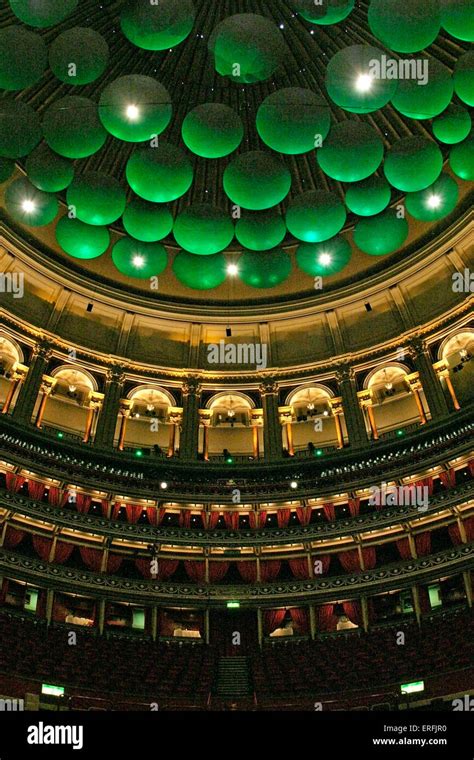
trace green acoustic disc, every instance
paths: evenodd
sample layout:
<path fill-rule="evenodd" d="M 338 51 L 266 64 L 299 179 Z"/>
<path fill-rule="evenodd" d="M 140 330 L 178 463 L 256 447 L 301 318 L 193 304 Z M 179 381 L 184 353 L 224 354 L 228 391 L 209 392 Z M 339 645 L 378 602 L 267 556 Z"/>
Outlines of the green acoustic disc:
<path fill-rule="evenodd" d="M 261 210 L 269 208 L 278 204 L 285 198 L 291 188 L 291 175 L 288 169 L 281 159 L 267 152 L 261 151 L 252 151 L 241 154 L 228 165 L 224 172 L 223 182 L 225 192 L 234 204 L 250 210 Z"/>
<path fill-rule="evenodd" d="M 268 250 L 277 246 L 282 242 L 286 234 L 286 225 L 283 217 L 274 211 L 268 212 L 248 212 L 242 217 L 237 222 L 235 230 L 237 239 L 242 246 L 251 250 Z"/>
<path fill-rule="evenodd" d="M 65 19 L 76 9 L 79 0 L 8 0 L 14 14 L 23 22 L 31 26 L 39 28 L 46 28 L 57 24 Z"/>
<path fill-rule="evenodd" d="M 329 106 L 324 99 L 310 90 L 296 87 L 278 90 L 266 98 L 260 106 L 257 113 L 256 124 L 259 135 L 266 144 L 274 150 L 286 154 L 302 154 L 319 147 L 328 134 L 331 120 Z"/>
<path fill-rule="evenodd" d="M 155 242 L 163 239 L 170 233 L 173 227 L 173 217 L 168 207 L 162 204 L 154 204 L 135 197 L 127 206 L 124 212 L 122 219 L 124 227 L 128 234 L 138 240 L 146 242 Z"/>
<path fill-rule="evenodd" d="M 330 132 L 323 145 L 317 152 L 317 160 L 322 170 L 330 177 L 337 180 L 347 182 L 353 182 L 365 179 L 376 171 L 382 162 L 384 151 L 383 142 L 377 131 L 368 123 L 347 120 L 337 124 L 331 128 Z M 357 161 L 353 159 L 357 155 Z"/>
<path fill-rule="evenodd" d="M 0 184 L 3 183 L 11 177 L 15 169 L 15 165 L 14 161 L 10 160 L 11 159 L 0 158 Z"/>
<path fill-rule="evenodd" d="M 190 288 L 200 290 L 207 290 L 215 288 L 221 285 L 226 280 L 226 260 L 224 254 L 220 252 L 210 256 L 201 256 L 190 253 L 186 251 L 181 251 L 174 257 L 173 267 L 173 271 L 176 277 L 181 283 Z"/>
<path fill-rule="evenodd" d="M 407 192 L 414 192 L 424 189 L 433 183 L 438 177 L 442 170 L 443 160 L 441 152 L 437 144 L 430 140 L 420 137 L 408 137 L 399 141 L 392 146 L 385 157 L 384 170 L 387 179 L 394 188 Z"/>
<path fill-rule="evenodd" d="M 42 76 L 47 66 L 47 50 L 45 42 L 40 35 L 19 26 L 8 26 L 0 30 L 0 88 L 12 91 L 24 89 L 36 83 Z"/>
<path fill-rule="evenodd" d="M 397 80 L 389 78 L 383 61 L 388 57 L 379 48 L 368 45 L 352 45 L 341 50 L 334 55 L 329 62 L 326 71 L 326 87 L 331 100 L 337 105 L 350 112 L 363 114 L 373 112 L 385 106 L 394 95 L 397 89 Z"/>
<path fill-rule="evenodd" d="M 45 139 L 52 150 L 65 157 L 74 159 L 87 157 L 93 155 L 104 145 L 107 135 L 99 119 L 97 104 L 88 98 L 76 96 L 67 96 L 55 102 L 46 110 L 43 120 L 43 128 Z"/>
<path fill-rule="evenodd" d="M 187 147 L 198 156 L 211 159 L 220 158 L 230 154 L 240 145 L 244 135 L 244 129 L 240 117 L 233 109 L 226 105 L 218 103 L 206 103 L 196 107 L 187 115 L 182 124 L 182 138 Z"/>
<path fill-rule="evenodd" d="M 46 193 L 33 186 L 26 178 L 22 178 L 15 180 L 7 187 L 5 194 L 5 205 L 9 214 L 17 221 L 32 227 L 43 226 L 50 224 L 54 219 L 58 212 L 58 202 L 54 194 Z"/>
<path fill-rule="evenodd" d="M 474 4 L 473 0 L 440 0 L 441 18 L 441 24 L 444 29 L 457 39 L 469 42 L 474 42 Z"/>
<path fill-rule="evenodd" d="M 443 218 L 452 212 L 456 206 L 458 200 L 459 192 L 456 182 L 448 175 L 443 173 L 432 185 L 425 189 L 415 193 L 407 193 L 405 200 L 406 207 L 409 213 L 415 218 L 421 221 L 436 221 Z"/>
<path fill-rule="evenodd" d="M 369 26 L 372 32 L 385 46 L 394 51 L 402 53 L 410 53 L 424 50 L 432 44 L 438 35 L 440 24 L 439 0 L 406 0 L 402 3 L 397 0 L 371 0 L 368 13 Z"/>
<path fill-rule="evenodd" d="M 468 181 L 474 181 L 474 135 L 471 133 L 469 137 L 464 141 L 456 145 L 451 149 L 450 156 L 450 165 L 453 172 L 462 179 Z"/>
<path fill-rule="evenodd" d="M 298 267 L 304 272 L 313 276 L 330 276 L 339 273 L 348 263 L 351 257 L 352 252 L 350 244 L 345 238 L 338 236 L 324 242 L 318 243 L 302 243 L 298 248 L 296 254 L 296 259 Z"/>
<path fill-rule="evenodd" d="M 454 85 L 455 91 L 459 98 L 465 103 L 470 106 L 474 106 L 474 51 L 470 50 L 459 58 L 455 66 L 454 77 Z"/>
<path fill-rule="evenodd" d="M 151 243 L 138 241 L 127 237 L 123 237 L 116 242 L 112 250 L 112 259 L 115 266 L 121 273 L 131 277 L 143 279 L 151 278 L 160 274 L 166 269 L 168 258 L 167 252 L 163 245 L 157 242 Z"/>
<path fill-rule="evenodd" d="M 371 216 L 379 213 L 387 207 L 391 198 L 391 190 L 389 185 L 385 178 L 374 175 L 359 183 L 351 185 L 347 190 L 345 196 L 345 202 L 350 211 L 361 216 Z"/>
<path fill-rule="evenodd" d="M 166 50 L 180 44 L 190 33 L 194 25 L 195 15 L 195 10 L 191 0 L 159 0 L 159 2 L 152 2 L 148 0 L 129 0 L 122 11 L 120 21 L 123 34 L 137 47 L 147 50 Z"/>
<path fill-rule="evenodd" d="M 464 140 L 469 134 L 471 130 L 472 124 L 471 116 L 468 110 L 457 104 L 451 104 L 444 112 L 433 121 L 432 126 L 434 136 L 441 142 L 449 144 L 455 144 Z"/>
<path fill-rule="evenodd" d="M 266 80 L 279 68 L 285 54 L 285 46 L 284 39 L 275 23 L 268 18 L 252 13 L 244 13 L 229 17 L 222 21 L 214 30 L 210 37 L 208 46 L 214 57 L 215 69 L 222 76 L 226 76 L 236 83 L 252 83 Z"/>
<path fill-rule="evenodd" d="M 225 249 L 230 243 L 234 236 L 234 227 L 229 214 L 209 204 L 194 204 L 184 209 L 177 217 L 174 224 L 173 233 L 177 242 L 183 249 L 195 254 L 207 255 L 214 254 Z"/>
<path fill-rule="evenodd" d="M 291 202 L 286 215 L 286 222 L 288 230 L 297 238 L 306 242 L 318 242 L 326 240 L 332 237 L 340 231 L 344 225 L 346 218 L 346 212 L 343 204 L 335 194 L 325 191 L 308 191 L 297 197 Z"/>
<path fill-rule="evenodd" d="M 28 157 L 26 161 L 26 172 L 31 183 L 41 190 L 48 192 L 58 192 L 68 187 L 72 182 L 74 175 L 74 167 L 71 161 L 54 153 L 45 143 L 41 143 Z"/>
<path fill-rule="evenodd" d="M 41 140 L 42 133 L 40 119 L 32 107 L 25 103 L 8 99 L 0 99 L 0 157 L 15 159 L 23 157 L 32 151 Z"/>
<path fill-rule="evenodd" d="M 370 255 L 376 256 L 383 255 L 394 252 L 401 247 L 407 238 L 409 229 L 407 220 L 404 218 L 399 218 L 398 212 L 394 209 L 388 209 L 378 215 L 368 218 L 361 219 L 356 225 L 354 229 L 354 240 L 356 244 L 361 250 Z"/>
<path fill-rule="evenodd" d="M 106 176 L 99 172 L 88 172 L 75 177 L 67 192 L 67 202 L 70 209 L 74 209 L 75 214 L 79 220 L 92 225 L 102 226 L 113 223 L 124 213 L 126 202 L 126 194 L 118 181 L 114 178 Z"/>
<path fill-rule="evenodd" d="M 417 57 L 417 64 L 424 73 L 424 84 L 420 84 L 418 79 L 404 79 L 399 81 L 398 88 L 391 101 L 393 106 L 402 114 L 413 119 L 431 119 L 443 112 L 449 104 L 453 95 L 454 87 L 451 73 L 447 67 L 435 60 L 424 57 Z"/>
<path fill-rule="evenodd" d="M 290 255 L 279 248 L 264 252 L 245 251 L 239 259 L 239 278 L 247 285 L 256 288 L 272 288 L 282 283 L 287 279 L 291 272 L 291 260 Z"/>
<path fill-rule="evenodd" d="M 152 139 L 163 132 L 171 120 L 172 108 L 170 95 L 160 83 L 151 77 L 138 75 L 127 75 L 117 79 L 107 86 L 101 96 L 99 104 L 99 116 L 105 128 L 114 136 L 122 140 L 130 142 L 143 142 Z"/>
<path fill-rule="evenodd" d="M 126 175 L 128 183 L 137 195 L 146 200 L 154 202 L 164 203 L 175 200 L 189 190 L 193 180 L 193 167 L 185 154 L 179 147 L 160 141 L 159 147 L 144 146 L 137 148 L 128 161 L 126 168 Z"/>
<path fill-rule="evenodd" d="M 109 54 L 108 44 L 99 33 L 89 28 L 75 27 L 60 34 L 50 46 L 49 57 L 50 68 L 58 79 L 70 85 L 83 85 L 93 82 L 103 74 L 107 65 Z"/>
<path fill-rule="evenodd" d="M 59 220 L 56 226 L 56 238 L 62 250 L 75 258 L 87 260 L 96 258 L 103 254 L 107 249 L 110 243 L 110 235 L 107 227 L 92 226 L 84 223 L 75 218 L 70 218 L 66 215 Z"/>
<path fill-rule="evenodd" d="M 345 19 L 351 12 L 355 4 L 355 0 L 321 0 L 317 2 L 314 0 L 291 0 L 290 4 L 303 18 L 312 23 L 323 25 L 328 25 L 337 23 Z"/>

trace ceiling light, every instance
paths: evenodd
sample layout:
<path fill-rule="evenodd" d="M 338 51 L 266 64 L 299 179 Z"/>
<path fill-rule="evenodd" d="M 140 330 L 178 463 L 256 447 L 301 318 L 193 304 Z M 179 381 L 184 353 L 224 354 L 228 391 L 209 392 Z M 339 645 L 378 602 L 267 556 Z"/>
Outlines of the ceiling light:
<path fill-rule="evenodd" d="M 164 482 L 164 481 L 160 483 L 160 485 L 161 489 L 166 490 L 168 486 L 167 482 Z"/>
<path fill-rule="evenodd" d="M 227 274 L 234 276 L 237 275 L 239 270 L 238 269 L 237 265 L 233 263 L 232 263 L 227 266 Z"/>
<path fill-rule="evenodd" d="M 143 256 L 139 255 L 135 255 L 132 260 L 133 265 L 137 268 L 142 268 L 145 264 L 145 259 Z"/>
<path fill-rule="evenodd" d="M 328 253 L 321 253 L 319 257 L 319 263 L 325 266 L 329 265 L 331 263 L 332 259 L 331 255 Z"/>
<path fill-rule="evenodd" d="M 428 197 L 426 202 L 429 208 L 435 209 L 440 207 L 442 200 L 439 194 L 433 194 Z"/>
<path fill-rule="evenodd" d="M 297 489 L 298 485 L 299 484 L 295 481 L 291 481 L 290 484 L 290 488 L 295 489 Z"/>
<path fill-rule="evenodd" d="M 76 386 L 74 384 L 70 384 L 69 387 L 69 391 L 70 393 L 74 393 L 76 390 Z"/>
<path fill-rule="evenodd" d="M 140 111 L 138 107 L 135 105 L 131 104 L 127 106 L 126 112 L 127 118 L 131 121 L 136 121 L 139 119 L 140 115 Z"/>
<path fill-rule="evenodd" d="M 361 74 L 356 78 L 355 86 L 358 91 L 362 93 L 367 92 L 371 89 L 373 82 L 373 77 L 369 74 Z"/>
<path fill-rule="evenodd" d="M 27 213 L 33 213 L 36 209 L 36 204 L 33 200 L 25 199 L 22 203 L 22 209 Z"/>

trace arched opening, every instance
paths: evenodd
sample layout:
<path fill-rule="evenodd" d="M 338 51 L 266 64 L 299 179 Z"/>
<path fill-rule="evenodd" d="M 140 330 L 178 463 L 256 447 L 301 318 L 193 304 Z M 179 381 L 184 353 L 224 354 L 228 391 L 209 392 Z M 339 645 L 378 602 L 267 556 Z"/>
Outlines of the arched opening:
<path fill-rule="evenodd" d="M 69 434 L 83 438 L 87 428 L 90 411 L 90 403 L 92 395 L 97 389 L 97 383 L 95 379 L 88 371 L 73 365 L 62 365 L 51 372 L 50 377 L 54 378 L 54 382 L 46 404 L 42 399 L 42 393 L 38 394 L 34 415 L 35 419 L 42 402 L 44 409 L 41 420 L 41 428 L 47 431 L 50 427 L 51 432 L 59 430 L 68 432 Z"/>
<path fill-rule="evenodd" d="M 467 329 L 449 337 L 441 344 L 438 355 L 440 360 L 444 360 L 447 365 L 449 376 L 455 391 L 456 396 L 461 406 L 471 401 L 474 397 L 474 330 Z"/>
<path fill-rule="evenodd" d="M 251 398 L 241 392 L 221 392 L 212 397 L 206 405 L 206 409 L 201 411 L 200 448 L 206 458 L 206 449 L 209 458 L 230 458 L 237 456 L 252 457 L 255 453 L 253 437 L 254 433 L 251 423 L 251 411 L 256 407 Z M 257 436 L 262 432 L 257 429 Z"/>
<path fill-rule="evenodd" d="M 395 429 L 426 422 L 429 416 L 428 406 L 421 383 L 412 377 L 409 368 L 402 364 L 394 362 L 374 370 L 367 376 L 364 386 L 370 393 L 367 399 L 367 403 L 363 403 L 370 421 L 370 416 L 374 415 L 370 427 L 375 421 L 375 427 L 378 433 L 382 434 Z"/>
<path fill-rule="evenodd" d="M 312 451 L 324 448 L 340 446 L 341 438 L 345 433 L 345 427 L 342 415 L 336 420 L 333 401 L 335 396 L 332 390 L 321 384 L 315 383 L 298 388 L 288 395 L 286 401 L 287 413 L 285 410 L 282 428 L 283 446 L 291 455 L 291 448 L 295 452 L 306 450 Z M 288 425 L 292 425 L 289 439 Z M 341 433 L 338 437 L 338 425 L 340 425 Z"/>
<path fill-rule="evenodd" d="M 180 418 L 174 397 L 166 390 L 156 385 L 144 385 L 132 389 L 122 403 L 121 412 L 118 417 L 116 429 L 116 438 L 120 449 L 131 448 L 135 449 L 143 447 L 144 453 L 152 453 L 173 456 L 179 444 L 179 424 Z M 176 414 L 172 414 L 172 410 L 176 410 Z"/>

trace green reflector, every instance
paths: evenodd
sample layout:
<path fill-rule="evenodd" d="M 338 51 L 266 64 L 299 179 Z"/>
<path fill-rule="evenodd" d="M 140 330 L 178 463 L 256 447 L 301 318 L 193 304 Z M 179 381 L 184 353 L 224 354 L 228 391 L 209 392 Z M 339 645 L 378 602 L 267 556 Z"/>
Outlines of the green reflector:
<path fill-rule="evenodd" d="M 65 691 L 64 687 L 48 684 L 43 683 L 41 689 L 41 693 L 46 695 L 55 696 L 64 696 Z"/>
<path fill-rule="evenodd" d="M 424 691 L 424 681 L 416 681 L 408 683 L 404 684 L 401 684 L 400 688 L 402 694 L 407 694 Z"/>

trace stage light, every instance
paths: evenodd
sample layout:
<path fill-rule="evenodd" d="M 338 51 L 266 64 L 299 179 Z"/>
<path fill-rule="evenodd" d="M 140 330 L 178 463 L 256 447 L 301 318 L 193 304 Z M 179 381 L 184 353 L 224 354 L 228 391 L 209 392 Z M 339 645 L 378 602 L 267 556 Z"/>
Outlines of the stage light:
<path fill-rule="evenodd" d="M 237 275 L 239 270 L 237 265 L 233 263 L 230 264 L 229 263 L 226 270 L 229 275 L 233 276 Z"/>
<path fill-rule="evenodd" d="M 30 214 L 35 212 L 36 210 L 36 205 L 34 201 L 27 199 L 25 199 L 22 203 L 22 208 L 26 213 Z"/>
<path fill-rule="evenodd" d="M 164 481 L 160 483 L 160 488 L 164 490 L 167 489 L 168 485 L 167 482 Z"/>
<path fill-rule="evenodd" d="M 136 121 L 139 119 L 140 115 L 140 111 L 136 105 L 131 104 L 127 106 L 126 112 L 127 118 L 131 121 Z"/>
<path fill-rule="evenodd" d="M 426 203 L 429 208 L 435 209 L 439 208 L 442 202 L 441 196 L 438 194 L 431 194 L 427 199 Z"/>
<path fill-rule="evenodd" d="M 356 89 L 360 92 L 368 92 L 372 87 L 373 81 L 373 77 L 369 74 L 360 74 L 357 78 L 355 84 Z"/>
<path fill-rule="evenodd" d="M 145 264 L 145 260 L 143 256 L 139 255 L 135 255 L 132 260 L 133 265 L 137 268 L 142 268 Z"/>
<path fill-rule="evenodd" d="M 328 253 L 321 253 L 319 257 L 319 263 L 324 266 L 328 266 L 331 263 L 332 259 L 331 255 Z"/>
<path fill-rule="evenodd" d="M 298 487 L 298 485 L 297 481 L 291 481 L 290 484 L 290 488 L 295 489 L 299 488 Z"/>

